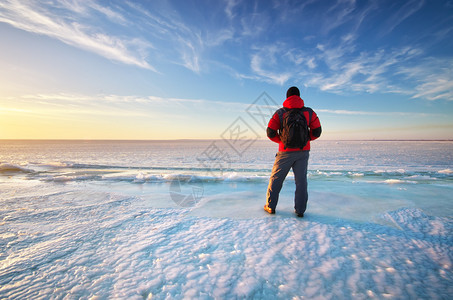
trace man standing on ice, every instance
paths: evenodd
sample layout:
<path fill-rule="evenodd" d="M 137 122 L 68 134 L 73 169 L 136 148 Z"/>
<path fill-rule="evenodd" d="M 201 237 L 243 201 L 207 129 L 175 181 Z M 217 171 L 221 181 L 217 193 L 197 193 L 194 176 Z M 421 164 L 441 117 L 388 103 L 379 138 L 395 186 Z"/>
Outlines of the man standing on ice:
<path fill-rule="evenodd" d="M 264 210 L 270 214 L 274 214 L 278 202 L 279 194 L 285 179 L 291 167 L 294 174 L 296 186 L 295 197 L 295 212 L 298 217 L 303 217 L 307 206 L 308 197 L 307 186 L 307 173 L 310 145 L 310 141 L 314 140 L 320 137 L 322 131 L 320 122 L 315 112 L 310 107 L 305 107 L 304 102 L 301 98 L 299 89 L 293 86 L 289 88 L 286 95 L 286 99 L 283 103 L 283 107 L 277 110 L 269 122 L 267 130 L 267 135 L 269 139 L 279 144 L 279 150 L 276 156 L 269 182 L 267 193 L 267 201 Z"/>

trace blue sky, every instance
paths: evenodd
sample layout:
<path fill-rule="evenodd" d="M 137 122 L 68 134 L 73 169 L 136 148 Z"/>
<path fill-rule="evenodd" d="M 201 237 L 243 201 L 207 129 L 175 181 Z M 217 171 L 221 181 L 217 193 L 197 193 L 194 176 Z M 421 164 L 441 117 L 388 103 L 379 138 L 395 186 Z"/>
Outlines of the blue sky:
<path fill-rule="evenodd" d="M 323 125 L 323 139 L 453 139 L 453 1 L 238 1 L 74 1 L 21 1 L 3 0 L 0 5 L 0 138 L 111 139 L 152 139 L 221 138 L 222 133 L 240 118 L 264 138 L 266 130 L 246 112 L 252 106 L 261 107 L 263 93 L 281 105 L 288 87 L 297 85 L 306 104 L 317 112 Z"/>

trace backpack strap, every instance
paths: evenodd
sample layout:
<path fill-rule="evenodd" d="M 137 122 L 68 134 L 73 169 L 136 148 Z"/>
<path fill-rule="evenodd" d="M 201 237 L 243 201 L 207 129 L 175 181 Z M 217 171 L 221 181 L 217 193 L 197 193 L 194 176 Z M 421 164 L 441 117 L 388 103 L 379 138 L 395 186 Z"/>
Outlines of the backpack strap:
<path fill-rule="evenodd" d="M 278 114 L 278 115 L 280 123 L 280 130 L 282 130 L 283 120 L 284 113 L 288 110 L 284 107 L 280 108 L 275 112 Z"/>
<path fill-rule="evenodd" d="M 303 109 L 304 111 L 308 111 L 309 113 L 309 119 L 306 121 L 308 121 L 307 124 L 309 128 L 311 122 L 313 111 L 310 107 L 304 107 Z"/>

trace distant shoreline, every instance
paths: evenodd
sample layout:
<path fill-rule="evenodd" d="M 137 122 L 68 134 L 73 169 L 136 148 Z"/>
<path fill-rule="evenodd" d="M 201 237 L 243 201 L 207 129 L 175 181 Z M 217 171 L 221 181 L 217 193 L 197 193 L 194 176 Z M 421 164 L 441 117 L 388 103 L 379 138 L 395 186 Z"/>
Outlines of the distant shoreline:
<path fill-rule="evenodd" d="M 223 140 L 222 139 L 215 139 L 153 139 L 91 139 L 0 139 L 0 142 L 7 141 L 41 141 L 70 142 L 98 142 L 102 141 L 107 142 L 165 142 L 188 141 L 186 142 L 194 141 L 194 142 L 198 141 L 202 142 L 203 141 L 209 142 L 210 141 Z M 339 140 L 331 139 L 320 139 L 316 141 L 323 142 L 323 141 L 336 142 L 453 142 L 453 139 L 419 139 L 421 140 L 413 139 L 337 139 Z M 267 139 L 258 139 L 258 141 L 267 141 Z"/>

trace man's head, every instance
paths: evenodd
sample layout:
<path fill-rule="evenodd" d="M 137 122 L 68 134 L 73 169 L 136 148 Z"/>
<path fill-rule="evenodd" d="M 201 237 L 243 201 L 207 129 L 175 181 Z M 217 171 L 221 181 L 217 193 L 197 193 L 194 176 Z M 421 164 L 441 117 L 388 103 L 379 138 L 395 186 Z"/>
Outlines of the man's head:
<path fill-rule="evenodd" d="M 300 92 L 298 88 L 294 86 L 290 87 L 287 91 L 286 96 L 287 98 L 294 95 L 300 96 Z"/>

